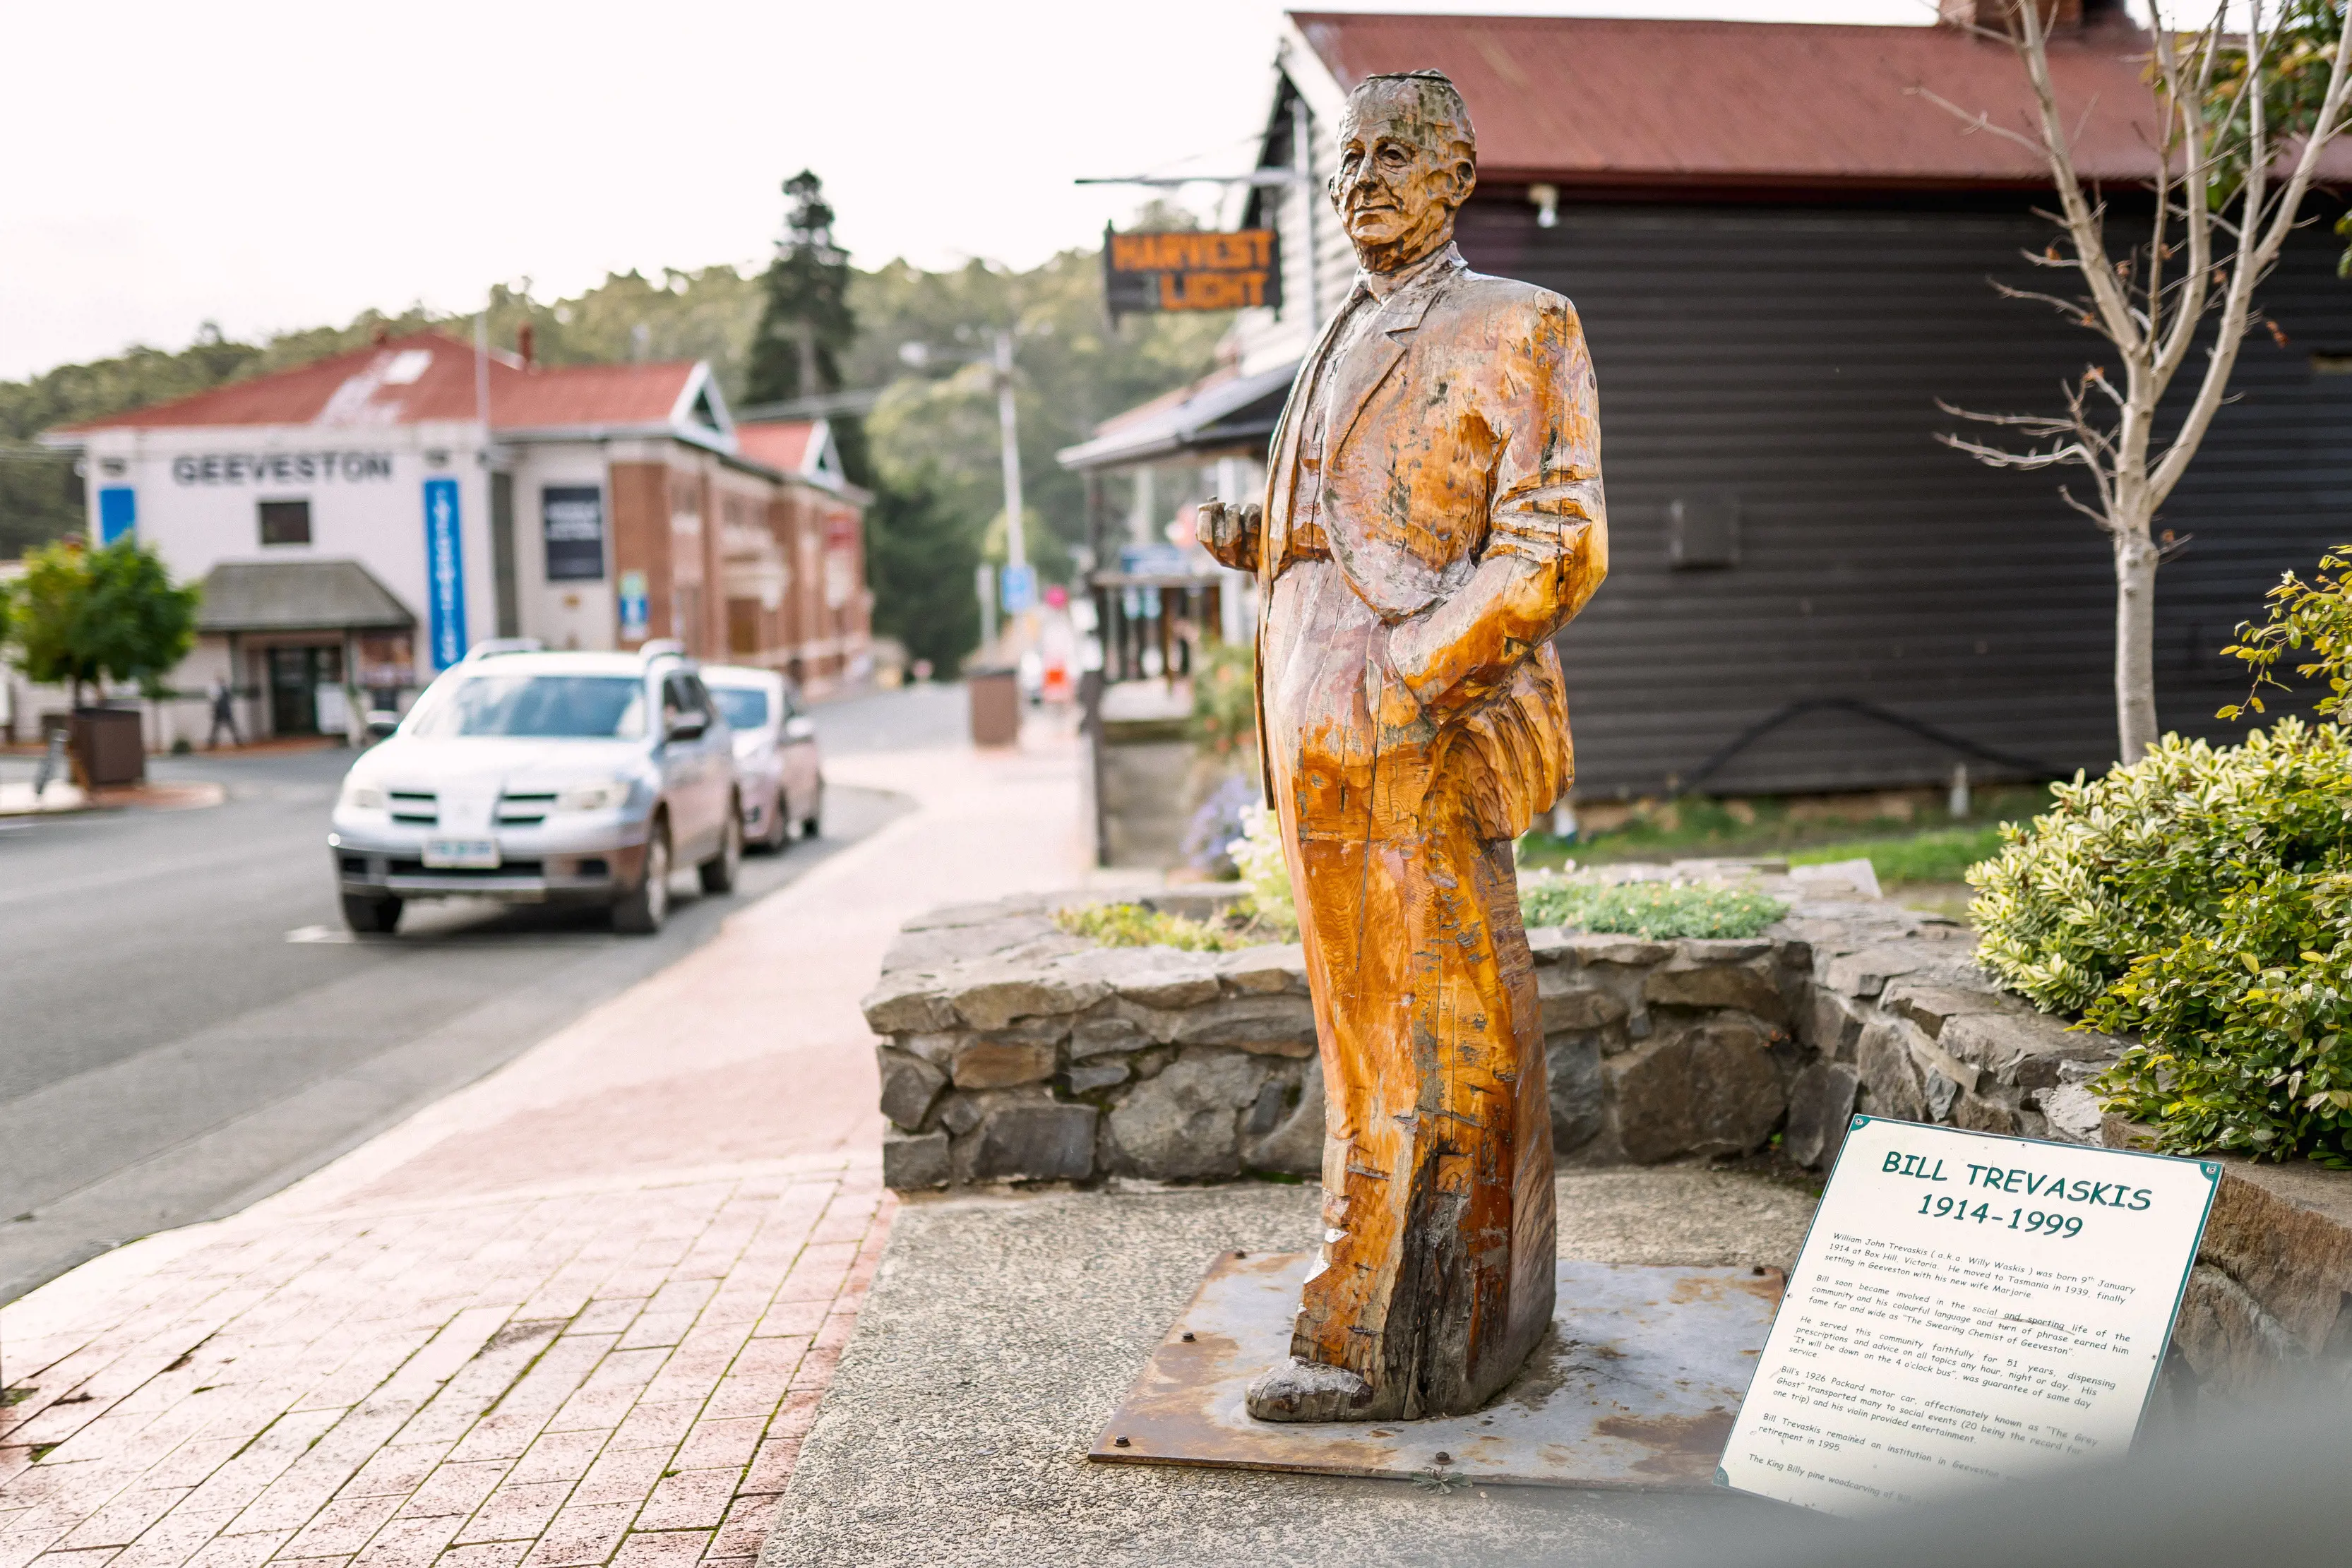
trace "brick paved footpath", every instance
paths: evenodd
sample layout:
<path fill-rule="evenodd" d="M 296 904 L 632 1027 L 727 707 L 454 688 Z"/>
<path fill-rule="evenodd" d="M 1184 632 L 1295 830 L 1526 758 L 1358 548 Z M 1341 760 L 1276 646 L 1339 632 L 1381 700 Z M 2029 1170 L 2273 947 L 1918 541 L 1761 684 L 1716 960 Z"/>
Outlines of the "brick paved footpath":
<path fill-rule="evenodd" d="M 879 1121 L 869 1035 L 855 1007 L 898 922 L 929 905 L 1068 883 L 1081 873 L 1074 750 L 1034 737 L 1023 753 L 912 752 L 831 760 L 833 781 L 898 789 L 921 807 L 732 919 L 714 940 L 484 1079 L 241 1216 L 134 1242 L 0 1310 L 0 1568 L 750 1568 L 878 1259 L 892 1207 L 878 1180 Z"/>

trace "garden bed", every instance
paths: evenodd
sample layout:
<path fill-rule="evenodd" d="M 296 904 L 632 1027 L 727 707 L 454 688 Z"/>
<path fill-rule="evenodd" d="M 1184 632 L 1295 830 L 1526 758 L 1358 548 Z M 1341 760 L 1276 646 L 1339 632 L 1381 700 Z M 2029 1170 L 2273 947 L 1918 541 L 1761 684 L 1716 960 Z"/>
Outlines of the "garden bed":
<path fill-rule="evenodd" d="M 1786 907 L 1783 917 L 1753 938 L 1652 938 L 1538 926 L 1529 932 L 1545 1026 L 1555 1148 L 1563 1165 L 1602 1166 L 1779 1151 L 1801 1166 L 1825 1167 L 1853 1110 L 2014 1134 L 2096 1141 L 2100 1115 L 2079 1083 L 2112 1060 L 2121 1042 L 2066 1028 L 1996 991 L 1971 961 L 1972 936 L 1955 921 L 1901 908 L 1830 882 L 1700 863 L 1619 873 L 1636 880 L 1730 880 Z M 1104 945 L 1067 930 L 1055 914 L 1101 898 L 1072 893 L 940 911 L 908 924 L 865 1009 L 878 1035 L 887 1179 L 900 1189 L 1110 1177 L 1192 1182 L 1317 1174 L 1322 1141 L 1322 1086 L 1299 948 L 1265 943 L 1221 951 Z M 1215 923 L 1232 894 L 1206 890 L 1153 896 L 1139 913 Z"/>

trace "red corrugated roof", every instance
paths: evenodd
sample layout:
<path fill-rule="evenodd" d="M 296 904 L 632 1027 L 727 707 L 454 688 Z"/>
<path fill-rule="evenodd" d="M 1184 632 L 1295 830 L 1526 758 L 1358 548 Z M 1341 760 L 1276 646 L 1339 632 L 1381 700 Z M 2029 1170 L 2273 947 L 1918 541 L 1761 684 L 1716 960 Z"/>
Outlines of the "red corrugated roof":
<path fill-rule="evenodd" d="M 475 355 L 471 345 L 430 332 L 406 336 L 174 401 L 64 428 L 67 434 L 109 429 L 293 424 L 360 427 L 477 418 Z M 572 426 L 637 426 L 667 423 L 696 368 L 692 362 L 520 368 L 494 356 L 488 365 L 491 415 L 494 429 L 538 430 Z"/>
<path fill-rule="evenodd" d="M 817 426 L 814 421 L 768 421 L 740 423 L 735 427 L 740 455 L 786 473 L 800 474 L 809 455 L 809 444 Z"/>
<path fill-rule="evenodd" d="M 505 429 L 549 429 L 572 426 L 661 424 L 668 422 L 696 368 L 692 361 L 552 367 L 514 373 L 504 381 L 494 380 L 492 390 L 492 427 Z"/>
<path fill-rule="evenodd" d="M 1483 178 L 1570 184 L 1855 187 L 2027 187 L 2048 183 L 2040 155 L 1993 134 L 1969 131 L 1951 113 L 1909 90 L 1923 88 L 2012 130 L 2031 128 L 2032 89 L 2012 49 L 1945 26 L 1883 26 L 1627 19 L 1293 13 L 1294 22 L 1344 89 L 1372 74 L 1433 68 L 1445 71 L 1464 94 L 1475 123 Z M 2106 25 L 2052 41 L 2051 70 L 2071 123 L 2080 122 L 2077 163 L 2086 175 L 2108 182 L 2147 179 L 2152 103 L 2142 76 L 2147 37 L 2129 26 Z M 2327 158 L 2330 173 L 2352 178 L 2352 146 L 2338 145 Z"/>

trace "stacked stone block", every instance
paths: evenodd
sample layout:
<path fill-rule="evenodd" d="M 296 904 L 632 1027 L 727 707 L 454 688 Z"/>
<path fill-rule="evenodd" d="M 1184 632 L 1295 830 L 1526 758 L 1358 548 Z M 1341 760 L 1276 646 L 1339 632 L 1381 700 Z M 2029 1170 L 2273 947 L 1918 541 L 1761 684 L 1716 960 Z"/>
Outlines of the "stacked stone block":
<path fill-rule="evenodd" d="M 2122 1042 L 2067 1027 L 1997 991 L 1970 960 L 1971 938 L 1958 924 L 1872 899 L 1824 899 L 1815 886 L 1767 878 L 1761 885 L 1791 905 L 1788 918 L 1756 940 L 1643 939 L 1539 928 L 1530 933 L 1547 1051 L 1556 1151 L 1564 1163 L 1594 1166 L 1754 1154 L 1780 1134 L 1783 1152 L 1799 1165 L 1825 1168 L 1853 1111 L 2009 1133 L 2096 1140 L 2098 1112 L 2079 1083 L 2110 1061 Z M 1165 1181 L 1229 1180 L 1251 1173 L 1306 1176 L 1319 1171 L 1323 1095 L 1299 949 L 1274 945 L 1223 954 L 1101 946 L 1062 932 L 1051 916 L 1072 894 L 939 911 L 908 926 L 865 1008 L 877 1034 L 888 1181 L 902 1189 L 1114 1176 Z M 1221 895 L 1194 893 L 1150 900 L 1178 913 L 1209 913 Z"/>

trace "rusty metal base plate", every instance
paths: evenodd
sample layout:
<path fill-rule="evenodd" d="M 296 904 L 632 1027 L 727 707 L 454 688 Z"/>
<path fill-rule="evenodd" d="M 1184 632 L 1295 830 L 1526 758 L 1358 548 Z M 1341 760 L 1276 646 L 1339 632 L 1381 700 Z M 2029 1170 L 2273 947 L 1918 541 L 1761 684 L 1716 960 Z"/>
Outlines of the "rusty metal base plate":
<path fill-rule="evenodd" d="M 1293 1318 L 1312 1254 L 1227 1254 L 1212 1262 L 1199 1291 L 1093 1445 L 1091 1459 L 1499 1484 L 1695 1490 L 1709 1486 L 1786 1282 L 1780 1270 L 1559 1262 L 1555 1322 L 1516 1380 L 1482 1411 L 1466 1416 L 1380 1424 L 1284 1424 L 1255 1421 L 1244 1409 L 1244 1390 L 1258 1373 L 1288 1354 Z"/>

